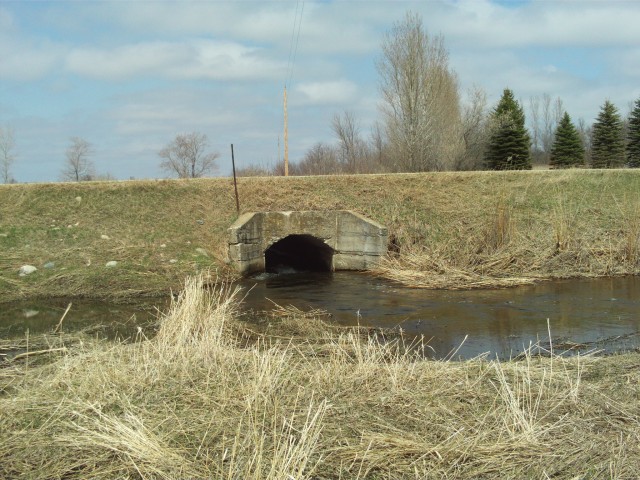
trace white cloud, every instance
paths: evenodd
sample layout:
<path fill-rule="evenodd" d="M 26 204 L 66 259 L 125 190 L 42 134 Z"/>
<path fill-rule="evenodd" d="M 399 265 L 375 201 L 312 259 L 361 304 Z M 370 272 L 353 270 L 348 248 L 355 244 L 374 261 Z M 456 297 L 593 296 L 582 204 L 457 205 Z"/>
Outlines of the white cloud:
<path fill-rule="evenodd" d="M 113 80 L 120 80 L 143 75 L 154 75 L 172 78 L 193 79 L 214 79 L 218 80 L 267 78 L 279 75 L 284 67 L 277 62 L 262 57 L 260 50 L 231 42 L 218 42 L 206 40 L 196 40 L 188 42 L 151 42 L 126 45 L 109 49 L 87 48 L 78 48 L 71 51 L 66 60 L 67 68 L 74 73 L 90 77 Z"/>
<path fill-rule="evenodd" d="M 350 81 L 342 79 L 343 80 L 316 82 L 302 82 L 296 86 L 296 90 L 304 96 L 300 101 L 304 105 L 316 104 L 346 104 L 354 99 L 358 89 L 357 85 Z"/>
<path fill-rule="evenodd" d="M 640 41 L 640 30 L 637 25 L 640 14 L 640 2 L 630 2 L 595 1 L 587 2 L 533 1 L 516 8 L 503 6 L 486 0 L 464 0 L 453 4 L 446 8 L 433 8 L 431 3 L 422 8 L 425 23 L 432 29 L 446 33 L 447 40 L 465 44 L 469 47 L 476 48 L 496 47 L 505 48 L 546 46 L 555 47 L 637 45 Z"/>
<path fill-rule="evenodd" d="M 81 75 L 103 79 L 120 79 L 127 78 L 142 74 L 151 74 L 158 73 L 181 62 L 190 56 L 189 49 L 183 45 L 178 45 L 165 42 L 154 42 L 123 46 L 111 49 L 103 49 L 82 47 L 73 49 L 66 58 L 66 66 L 71 72 Z"/>

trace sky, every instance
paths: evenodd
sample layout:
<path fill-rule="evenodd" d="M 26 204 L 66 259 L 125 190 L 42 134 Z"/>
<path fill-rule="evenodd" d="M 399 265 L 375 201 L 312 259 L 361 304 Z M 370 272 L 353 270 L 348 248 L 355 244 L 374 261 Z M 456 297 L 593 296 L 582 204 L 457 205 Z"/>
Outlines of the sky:
<path fill-rule="evenodd" d="M 450 66 L 457 74 L 463 101 L 469 88 L 484 88 L 490 107 L 496 104 L 505 88 L 511 88 L 526 109 L 532 96 L 560 97 L 571 118 L 593 123 L 605 99 L 613 102 L 624 117 L 640 93 L 640 1 L 540 0 L 524 1 L 493 0 L 407 1 L 386 0 L 262 1 L 14 1 L 0 0 L 0 126 L 12 128 L 15 138 L 13 175 L 18 182 L 47 182 L 60 180 L 71 137 L 81 137 L 92 145 L 91 157 L 97 172 L 121 179 L 167 178 L 157 153 L 180 133 L 199 132 L 208 136 L 210 151 L 219 153 L 217 175 L 230 175 L 232 143 L 238 168 L 254 165 L 270 168 L 283 157 L 283 88 L 287 85 L 289 160 L 296 163 L 316 142 L 333 143 L 331 117 L 348 111 L 354 115 L 365 138 L 380 115 L 379 77 L 376 68 L 384 35 L 410 11 L 420 14 L 429 35 L 442 35 L 450 56 Z"/>

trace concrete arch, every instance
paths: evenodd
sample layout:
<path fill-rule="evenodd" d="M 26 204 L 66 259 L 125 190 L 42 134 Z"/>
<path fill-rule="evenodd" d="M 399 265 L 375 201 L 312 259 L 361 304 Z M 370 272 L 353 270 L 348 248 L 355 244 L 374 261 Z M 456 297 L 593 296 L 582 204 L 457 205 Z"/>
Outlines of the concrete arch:
<path fill-rule="evenodd" d="M 373 268 L 387 251 L 388 232 L 386 228 L 367 218 L 351 211 L 332 211 L 257 212 L 244 214 L 228 229 L 229 239 L 229 258 L 232 265 L 242 274 L 265 270 L 267 252 L 273 253 L 272 246 L 278 245 L 283 256 L 296 257 L 295 262 L 310 263 L 318 269 L 339 270 L 364 270 Z M 314 259 L 305 258 L 306 254 L 319 257 L 317 265 Z M 286 243 L 285 238 L 294 238 Z"/>
<path fill-rule="evenodd" d="M 333 271 L 333 260 L 334 250 L 328 245 L 321 240 L 309 234 L 291 234 L 267 247 L 264 253 L 265 263 L 265 271 L 271 273 L 278 273 L 291 269 L 298 271 L 311 271 L 316 272 L 329 271 Z"/>

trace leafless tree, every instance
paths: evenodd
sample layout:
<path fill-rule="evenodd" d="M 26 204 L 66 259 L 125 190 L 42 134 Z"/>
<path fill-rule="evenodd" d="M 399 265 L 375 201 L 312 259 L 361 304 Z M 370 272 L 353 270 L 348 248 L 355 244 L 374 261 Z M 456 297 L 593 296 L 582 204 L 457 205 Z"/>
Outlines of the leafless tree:
<path fill-rule="evenodd" d="M 302 160 L 294 168 L 294 175 L 325 175 L 342 173 L 342 165 L 338 158 L 337 150 L 333 147 L 322 143 L 317 143 L 307 152 Z"/>
<path fill-rule="evenodd" d="M 552 148 L 555 138 L 555 132 L 565 110 L 562 101 L 558 96 L 554 101 L 548 93 L 545 93 L 540 97 L 535 96 L 530 98 L 530 111 L 532 138 L 533 162 L 538 163 L 548 164 Z"/>
<path fill-rule="evenodd" d="M 219 157 L 219 153 L 205 153 L 208 146 L 207 135 L 195 132 L 184 134 L 178 134 L 173 141 L 161 150 L 158 154 L 163 160 L 160 165 L 163 169 L 172 174 L 177 174 L 179 178 L 196 178 L 201 177 L 216 170 L 215 160 Z"/>
<path fill-rule="evenodd" d="M 585 165 L 591 165 L 592 148 L 592 126 L 587 124 L 583 118 L 580 118 L 577 123 L 577 129 L 585 151 Z"/>
<path fill-rule="evenodd" d="M 395 169 L 409 171 L 443 170 L 452 168 L 462 148 L 461 127 L 457 78 L 449 68 L 448 55 L 442 36 L 432 37 L 424 30 L 421 17 L 409 12 L 403 21 L 394 25 L 383 41 L 381 59 L 376 63 L 380 75 L 386 133 L 394 158 Z"/>
<path fill-rule="evenodd" d="M 369 170 L 367 163 L 368 157 L 367 146 L 360 136 L 360 130 L 359 125 L 353 113 L 346 110 L 342 115 L 335 114 L 332 120 L 332 128 L 338 140 L 339 144 L 340 160 L 344 166 L 343 170 L 348 173 L 363 173 Z"/>
<path fill-rule="evenodd" d="M 487 96 L 485 91 L 480 87 L 475 86 L 469 90 L 467 100 L 462 110 L 462 135 L 464 143 L 464 150 L 456 165 L 456 170 L 474 170 L 482 168 L 484 164 L 484 154 L 489 136 L 487 109 Z"/>
<path fill-rule="evenodd" d="M 374 168 L 375 171 L 382 170 L 386 170 L 387 148 L 387 143 L 383 133 L 383 128 L 377 120 L 372 127 L 370 136 L 371 152 L 371 158 L 376 168 Z"/>
<path fill-rule="evenodd" d="M 72 137 L 70 140 L 71 143 L 66 152 L 66 162 L 62 172 L 62 179 L 65 181 L 85 181 L 92 180 L 95 174 L 94 166 L 89 157 L 92 152 L 91 144 L 84 139 L 77 137 Z"/>
<path fill-rule="evenodd" d="M 15 155 L 13 151 L 15 146 L 14 130 L 8 126 L 5 128 L 0 127 L 0 174 L 4 183 L 11 183 L 13 180 L 10 169 L 15 159 Z"/>

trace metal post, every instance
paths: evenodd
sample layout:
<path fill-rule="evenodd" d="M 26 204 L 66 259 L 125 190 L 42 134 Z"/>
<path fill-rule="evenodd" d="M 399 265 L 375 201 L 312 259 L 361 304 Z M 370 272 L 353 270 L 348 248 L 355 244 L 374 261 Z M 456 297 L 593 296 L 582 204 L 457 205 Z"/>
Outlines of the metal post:
<path fill-rule="evenodd" d="M 234 184 L 235 194 L 237 213 L 238 217 L 240 215 L 240 211 L 239 200 L 237 185 L 236 172 L 235 166 L 234 151 L 233 144 L 231 144 L 231 150 L 232 162 L 233 174 Z"/>

